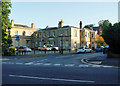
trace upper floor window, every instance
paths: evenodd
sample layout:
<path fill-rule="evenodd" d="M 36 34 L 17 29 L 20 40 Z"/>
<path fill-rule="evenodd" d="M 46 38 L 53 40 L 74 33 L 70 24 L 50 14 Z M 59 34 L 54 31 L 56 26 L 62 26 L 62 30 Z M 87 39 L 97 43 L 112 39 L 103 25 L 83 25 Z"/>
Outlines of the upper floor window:
<path fill-rule="evenodd" d="M 85 36 L 87 37 L 87 32 L 85 32 Z"/>
<path fill-rule="evenodd" d="M 24 37 L 26 33 L 25 32 L 24 30 L 22 34 Z"/>
<path fill-rule="evenodd" d="M 55 42 L 52 42 L 52 45 L 55 46 Z"/>
<path fill-rule="evenodd" d="M 102 31 L 100 31 L 100 35 L 102 35 Z"/>
<path fill-rule="evenodd" d="M 90 34 L 88 32 L 88 36 L 90 39 Z"/>
<path fill-rule="evenodd" d="M 66 30 L 65 33 L 66 36 L 68 36 L 68 30 Z"/>
<path fill-rule="evenodd" d="M 77 31 L 75 31 L 75 37 L 77 37 Z"/>
<path fill-rule="evenodd" d="M 18 31 L 15 31 L 15 35 L 18 35 Z"/>
<path fill-rule="evenodd" d="M 94 38 L 94 34 L 92 34 L 92 38 Z"/>
<path fill-rule="evenodd" d="M 39 33 L 39 39 L 41 37 L 41 33 Z"/>
<path fill-rule="evenodd" d="M 55 35 L 55 31 L 53 31 L 53 38 Z"/>
<path fill-rule="evenodd" d="M 50 37 L 50 32 L 48 32 L 48 37 Z"/>
<path fill-rule="evenodd" d="M 82 37 L 84 37 L 84 32 L 82 32 Z"/>
<path fill-rule="evenodd" d="M 30 37 L 31 36 L 31 32 L 29 32 Z"/>

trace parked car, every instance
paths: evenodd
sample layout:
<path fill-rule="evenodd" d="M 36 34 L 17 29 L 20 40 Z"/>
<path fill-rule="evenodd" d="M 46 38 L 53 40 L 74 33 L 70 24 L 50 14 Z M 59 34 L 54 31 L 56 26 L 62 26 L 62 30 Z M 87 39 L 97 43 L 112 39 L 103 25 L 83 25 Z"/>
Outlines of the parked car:
<path fill-rule="evenodd" d="M 102 46 L 100 46 L 96 48 L 96 52 L 102 52 L 104 47 Z"/>
<path fill-rule="evenodd" d="M 15 46 L 15 51 L 18 51 L 19 47 L 18 45 L 16 48 Z"/>
<path fill-rule="evenodd" d="M 86 47 L 81 47 L 77 49 L 77 53 L 83 53 L 90 52 L 90 54 L 92 50 L 90 48 Z"/>
<path fill-rule="evenodd" d="M 103 54 L 107 53 L 108 51 L 109 46 L 105 46 L 103 49 Z"/>
<path fill-rule="evenodd" d="M 25 46 L 20 46 L 18 49 L 18 51 L 25 52 L 30 52 L 33 51 L 29 48 Z"/>

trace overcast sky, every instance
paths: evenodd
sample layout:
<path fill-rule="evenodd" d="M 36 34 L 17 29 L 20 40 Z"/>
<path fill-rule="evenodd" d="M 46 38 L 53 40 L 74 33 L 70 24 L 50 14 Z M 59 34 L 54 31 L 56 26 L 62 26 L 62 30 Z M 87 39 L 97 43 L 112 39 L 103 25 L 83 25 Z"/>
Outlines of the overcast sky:
<path fill-rule="evenodd" d="M 12 8 L 11 10 L 10 19 L 14 19 L 14 22 L 17 24 L 21 24 L 31 26 L 31 23 L 35 23 L 35 27 L 38 28 L 45 28 L 48 24 L 48 26 L 53 27 L 58 25 L 58 20 L 59 22 L 62 18 L 64 23 L 63 25 L 68 25 L 72 26 L 79 27 L 79 21 L 81 21 L 83 22 L 83 26 L 89 24 L 95 24 L 97 26 L 99 21 L 102 20 L 108 19 L 110 22 L 114 23 L 118 21 L 118 2 L 12 2 Z"/>

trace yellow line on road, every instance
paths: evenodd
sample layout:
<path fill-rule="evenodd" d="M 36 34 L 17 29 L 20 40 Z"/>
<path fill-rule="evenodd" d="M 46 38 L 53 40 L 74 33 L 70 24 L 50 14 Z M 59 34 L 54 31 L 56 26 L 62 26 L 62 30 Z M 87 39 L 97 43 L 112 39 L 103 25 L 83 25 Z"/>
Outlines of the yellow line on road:
<path fill-rule="evenodd" d="M 84 61 L 85 60 L 85 58 L 81 59 L 81 61 L 82 63 L 89 64 L 89 65 L 97 65 L 97 66 L 103 66 L 104 67 L 104 66 L 108 66 L 108 65 L 98 65 L 98 64 L 92 64 L 92 63 L 88 63 Z M 119 66 L 111 66 L 112 68 L 120 68 Z M 87 58 L 86 58 L 87 59 Z"/>

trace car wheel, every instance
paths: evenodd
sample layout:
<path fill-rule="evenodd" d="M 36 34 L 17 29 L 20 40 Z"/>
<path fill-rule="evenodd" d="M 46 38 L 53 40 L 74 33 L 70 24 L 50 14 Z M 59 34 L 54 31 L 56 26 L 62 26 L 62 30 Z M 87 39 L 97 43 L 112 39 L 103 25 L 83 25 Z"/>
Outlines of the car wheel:
<path fill-rule="evenodd" d="M 90 52 L 91 54 L 91 51 Z"/>
<path fill-rule="evenodd" d="M 83 52 L 86 53 L 86 50 Z"/>

